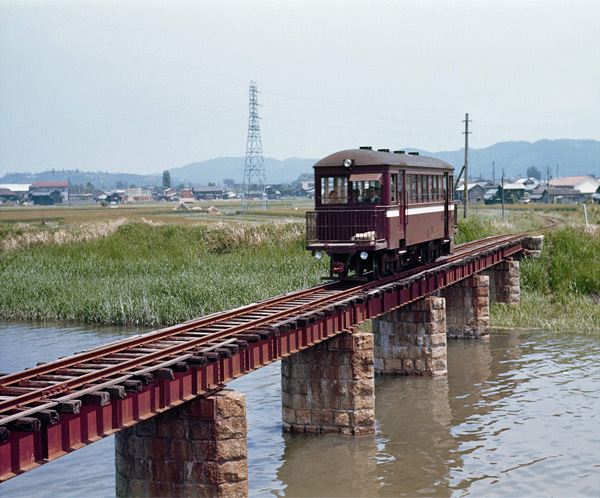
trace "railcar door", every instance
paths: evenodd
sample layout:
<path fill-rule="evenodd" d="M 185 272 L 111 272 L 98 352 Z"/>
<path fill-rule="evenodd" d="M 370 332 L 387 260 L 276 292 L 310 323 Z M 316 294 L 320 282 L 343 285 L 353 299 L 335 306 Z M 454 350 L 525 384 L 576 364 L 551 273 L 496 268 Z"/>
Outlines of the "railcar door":
<path fill-rule="evenodd" d="M 444 174 L 444 240 L 446 241 L 450 239 L 449 218 L 449 194 L 451 191 L 452 186 L 449 184 L 450 180 L 449 174 L 446 171 Z"/>
<path fill-rule="evenodd" d="M 386 215 L 388 230 L 387 236 L 388 242 L 388 249 L 399 249 L 400 241 L 404 236 L 403 229 L 403 213 L 401 209 L 401 194 L 402 180 L 399 176 L 398 172 L 394 171 L 388 177 L 386 174 L 386 181 L 389 177 L 389 187 L 387 187 L 389 202 L 389 207 L 387 208 Z"/>

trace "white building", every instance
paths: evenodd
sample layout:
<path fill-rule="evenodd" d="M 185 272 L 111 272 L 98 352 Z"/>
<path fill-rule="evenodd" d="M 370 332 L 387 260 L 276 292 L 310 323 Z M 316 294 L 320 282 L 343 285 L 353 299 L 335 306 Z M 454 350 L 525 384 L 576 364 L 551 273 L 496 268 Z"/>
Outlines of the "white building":
<path fill-rule="evenodd" d="M 550 179 L 550 186 L 558 188 L 566 188 L 578 190 L 587 198 L 594 194 L 600 185 L 600 181 L 590 176 L 569 176 L 562 178 Z"/>

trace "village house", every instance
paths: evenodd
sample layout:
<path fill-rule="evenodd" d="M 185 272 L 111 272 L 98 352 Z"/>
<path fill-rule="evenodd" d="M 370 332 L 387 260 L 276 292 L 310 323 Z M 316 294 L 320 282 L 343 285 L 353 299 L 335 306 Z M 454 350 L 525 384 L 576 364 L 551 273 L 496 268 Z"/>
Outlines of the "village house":
<path fill-rule="evenodd" d="M 69 181 L 42 181 L 31 184 L 29 188 L 29 198 L 34 204 L 41 205 L 51 205 L 66 202 L 69 200 Z"/>
<path fill-rule="evenodd" d="M 597 190 L 600 186 L 600 181 L 590 176 L 567 176 L 567 177 L 551 179 L 549 183 L 551 187 L 565 189 L 570 189 L 579 191 L 585 198 L 589 199 Z"/>
<path fill-rule="evenodd" d="M 159 200 L 165 200 L 169 202 L 174 202 L 179 200 L 180 196 L 174 188 L 170 188 L 165 189 L 159 197 Z"/>
<path fill-rule="evenodd" d="M 525 186 L 521 183 L 505 183 L 503 187 L 501 186 L 498 187 L 498 191 L 501 199 L 502 199 L 502 190 L 504 190 L 504 203 L 518 203 L 523 197 L 525 193 Z"/>
<path fill-rule="evenodd" d="M 17 196 L 16 201 L 27 200 L 30 184 L 10 184 L 0 184 L 0 190 L 6 190 L 12 192 L 12 194 L 5 196 L 4 199 L 5 201 L 11 199 L 13 194 Z M 3 198 L 3 196 L 0 196 L 0 202 Z"/>
<path fill-rule="evenodd" d="M 9 189 L 5 188 L 0 188 L 0 203 L 5 202 L 14 202 L 18 200 L 18 194 Z"/>
<path fill-rule="evenodd" d="M 205 200 L 222 199 L 224 195 L 224 191 L 223 187 L 219 186 L 195 186 L 191 189 L 196 200 Z"/>
<path fill-rule="evenodd" d="M 192 189 L 193 188 L 183 188 L 181 191 L 181 200 L 184 202 L 193 202 L 195 199 Z"/>
<path fill-rule="evenodd" d="M 470 204 L 480 203 L 484 201 L 484 196 L 486 192 L 486 187 L 479 183 L 469 183 L 467 187 L 467 191 L 468 199 Z M 464 202 L 464 182 L 458 185 L 455 191 L 455 200 L 460 202 Z"/>
<path fill-rule="evenodd" d="M 578 204 L 585 200 L 585 196 L 578 190 L 570 188 L 558 188 L 546 185 L 541 185 L 532 191 L 530 197 L 533 202 L 542 203 Z"/>

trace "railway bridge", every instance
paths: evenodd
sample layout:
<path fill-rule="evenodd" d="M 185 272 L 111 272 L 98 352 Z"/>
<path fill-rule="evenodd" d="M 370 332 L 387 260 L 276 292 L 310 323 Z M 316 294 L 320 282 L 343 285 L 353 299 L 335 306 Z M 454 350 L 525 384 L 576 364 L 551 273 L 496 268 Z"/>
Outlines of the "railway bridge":
<path fill-rule="evenodd" d="M 447 374 L 447 338 L 484 338 L 489 335 L 489 298 L 513 304 L 519 304 L 519 257 L 541 250 L 542 236 L 504 235 L 457 246 L 454 254 L 431 264 L 369 283 L 333 282 L 212 315 L 117 342 L 0 378 L 0 483 L 116 432 L 117 495 L 122 496 L 243 496 L 248 494 L 245 401 L 244 395 L 226 389 L 227 382 L 282 359 L 282 423 L 284 431 L 308 433 L 338 432 L 350 436 L 374 432 L 374 374 L 434 376 Z M 371 321 L 371 332 L 358 326 Z"/>

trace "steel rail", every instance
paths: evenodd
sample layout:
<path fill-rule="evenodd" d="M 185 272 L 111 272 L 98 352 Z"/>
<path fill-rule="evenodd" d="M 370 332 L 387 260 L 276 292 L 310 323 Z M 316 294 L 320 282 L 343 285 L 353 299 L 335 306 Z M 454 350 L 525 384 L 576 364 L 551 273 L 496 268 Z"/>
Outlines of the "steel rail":
<path fill-rule="evenodd" d="M 522 234 L 510 234 L 492 237 L 456 246 L 454 254 L 437 262 L 415 268 L 380 280 L 345 288 L 338 282 L 323 284 L 306 290 L 293 292 L 238 308 L 225 312 L 216 313 L 151 333 L 123 340 L 15 374 L 0 378 L 0 387 L 4 387 L 59 370 L 102 358 L 140 346 L 155 343 L 160 348 L 150 353 L 138 353 L 139 357 L 125 360 L 89 373 L 74 377 L 51 386 L 45 387 L 0 401 L 0 413 L 18 409 L 27 404 L 44 401 L 51 403 L 58 400 L 49 398 L 84 386 L 85 391 L 102 389 L 93 383 L 101 382 L 112 384 L 121 382 L 124 374 L 128 377 L 136 374 L 130 370 L 141 368 L 149 363 L 171 356 L 179 356 L 191 350 L 198 350 L 204 344 L 209 344 L 252 329 L 295 315 L 301 314 L 327 304 L 338 302 L 348 296 L 360 294 L 373 288 L 401 279 L 406 278 L 435 267 L 444 265 L 463 258 L 468 255 L 497 245 L 500 241 L 507 242 L 524 238 Z M 222 330 L 161 348 L 160 341 L 206 326 L 210 326 L 262 310 L 268 311 L 269 307 L 275 308 L 284 303 L 293 304 L 294 300 L 317 295 L 321 293 L 327 294 L 305 303 L 301 303 L 289 309 L 284 309 L 247 322 L 228 326 Z M 70 397 L 82 396 L 83 392 L 79 391 L 68 396 Z M 145 369 L 149 371 L 154 370 L 159 366 L 153 365 Z M 28 412 L 41 409 L 32 406 Z M 6 423 L 6 418 L 0 418 L 0 424 Z M 116 379 L 109 379 L 114 375 L 121 375 Z M 172 364 L 177 358 L 168 361 Z M 468 249 L 474 245 L 477 249 Z M 202 350 L 195 353 L 202 354 Z"/>
<path fill-rule="evenodd" d="M 309 309 L 333 301 L 337 301 L 348 295 L 356 293 L 357 289 L 353 287 L 331 295 L 327 295 L 308 304 L 302 304 L 293 310 L 283 310 L 261 318 L 229 327 L 221 331 L 164 348 L 158 349 L 154 352 L 141 354 L 136 358 L 112 365 L 87 374 L 81 375 L 65 381 L 53 386 L 41 388 L 15 397 L 9 400 L 0 402 L 0 413 L 16 408 L 22 405 L 50 397 L 95 382 L 105 379 L 111 375 L 117 374 L 162 358 L 182 353 L 200 347 L 205 344 L 253 329 L 270 322 L 283 318 L 289 317 L 291 313 L 299 314 L 305 312 Z M 56 368 L 56 364 L 49 364 L 26 371 L 30 378 L 64 368 L 63 367 Z M 95 359 L 110 355 L 113 351 L 107 352 L 104 348 L 79 355 L 77 359 L 84 357 L 90 359 Z M 53 365 L 53 369 L 44 368 Z M 153 338 L 149 342 L 153 342 L 157 339 Z M 38 369 L 42 369 L 43 373 L 39 373 Z M 127 348 L 120 347 L 120 351 Z M 76 366 L 79 362 L 70 366 Z"/>
<path fill-rule="evenodd" d="M 339 282 L 331 282 L 306 289 L 292 292 L 279 296 L 229 310 L 215 313 L 145 334 L 138 335 L 118 341 L 93 349 L 25 370 L 21 372 L 0 377 L 0 387 L 5 387 L 10 384 L 30 379 L 38 375 L 43 375 L 61 369 L 138 346 L 143 345 L 189 331 L 208 325 L 214 325 L 222 321 L 229 320 L 238 316 L 242 316 L 248 312 L 263 309 L 276 304 L 281 304 L 298 298 L 315 294 L 322 291 L 339 287 Z"/>

